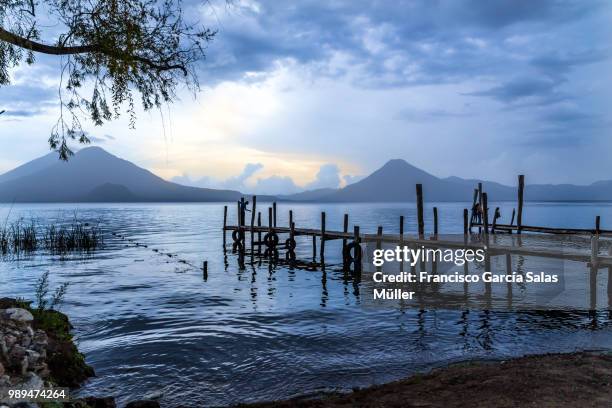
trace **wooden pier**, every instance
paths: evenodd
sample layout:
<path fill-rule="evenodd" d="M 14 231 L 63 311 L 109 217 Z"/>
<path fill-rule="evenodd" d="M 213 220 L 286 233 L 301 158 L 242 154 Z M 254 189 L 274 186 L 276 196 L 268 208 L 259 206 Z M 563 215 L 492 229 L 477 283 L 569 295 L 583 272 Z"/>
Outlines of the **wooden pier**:
<path fill-rule="evenodd" d="M 510 224 L 504 224 L 497 222 L 501 215 L 498 207 L 494 210 L 492 220 L 490 220 L 488 204 L 489 198 L 480 182 L 474 192 L 472 209 L 463 209 L 463 240 L 450 240 L 440 236 L 438 208 L 433 207 L 433 234 L 426 238 L 425 233 L 423 188 L 421 184 L 416 185 L 417 230 L 415 235 L 406 234 L 404 228 L 404 216 L 399 216 L 398 232 L 384 233 L 381 225 L 375 233 L 363 233 L 357 224 L 349 232 L 349 214 L 343 214 L 343 231 L 327 230 L 325 211 L 320 214 L 320 228 L 297 228 L 293 218 L 293 211 L 289 210 L 289 221 L 287 226 L 277 226 L 277 205 L 275 201 L 268 209 L 267 225 L 262 225 L 262 213 L 257 211 L 257 197 L 253 196 L 250 211 L 250 225 L 245 224 L 248 202 L 243 198 L 237 204 L 237 225 L 228 225 L 228 206 L 224 207 L 223 236 L 224 248 L 227 242 L 226 233 L 231 232 L 233 250 L 243 255 L 247 253 L 267 258 L 272 262 L 283 261 L 280 251 L 284 251 L 284 261 L 295 262 L 296 236 L 312 237 L 312 263 L 325 268 L 326 241 L 342 240 L 342 260 L 345 268 L 350 268 L 352 272 L 361 272 L 362 244 L 373 242 L 379 245 L 385 243 L 411 247 L 442 248 L 486 249 L 487 257 L 501 255 L 507 256 L 517 255 L 559 259 L 587 263 L 589 268 L 595 271 L 602 267 L 608 267 L 612 275 L 612 249 L 605 255 L 600 254 L 600 237 L 612 237 L 612 230 L 600 230 L 600 217 L 596 216 L 594 229 L 559 228 L 523 225 L 524 176 L 520 175 L 518 179 L 517 206 L 518 210 L 513 210 Z M 523 233 L 535 234 L 576 235 L 590 237 L 591 242 L 589 251 L 570 251 L 557 248 L 544 249 L 521 246 L 521 240 L 510 245 L 497 244 L 492 237 L 496 234 L 518 234 L 517 239 Z M 479 231 L 475 236 L 472 232 L 475 227 Z M 248 245 L 246 239 L 249 235 Z"/>

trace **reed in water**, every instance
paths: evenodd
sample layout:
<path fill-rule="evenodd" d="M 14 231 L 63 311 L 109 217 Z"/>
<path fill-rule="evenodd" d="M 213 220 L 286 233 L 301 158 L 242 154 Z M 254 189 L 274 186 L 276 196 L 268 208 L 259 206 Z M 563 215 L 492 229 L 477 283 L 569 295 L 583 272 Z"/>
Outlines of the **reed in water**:
<path fill-rule="evenodd" d="M 53 253 L 84 252 L 93 251 L 103 246 L 103 235 L 102 230 L 97 224 L 93 225 L 75 219 L 68 223 L 63 223 L 40 225 L 33 220 L 27 222 L 22 219 L 4 225 L 0 230 L 0 251 L 2 255 L 29 253 L 39 250 L 45 250 Z"/>

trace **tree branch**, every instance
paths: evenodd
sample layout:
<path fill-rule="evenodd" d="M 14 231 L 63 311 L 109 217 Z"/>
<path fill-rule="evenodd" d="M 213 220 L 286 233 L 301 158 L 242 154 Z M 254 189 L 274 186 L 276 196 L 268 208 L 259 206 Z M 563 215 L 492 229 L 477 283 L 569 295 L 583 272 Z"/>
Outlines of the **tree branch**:
<path fill-rule="evenodd" d="M 0 27 L 0 40 L 7 42 L 16 46 L 36 52 L 53 55 L 70 55 L 88 53 L 99 53 L 113 58 L 138 61 L 158 71 L 166 71 L 178 69 L 182 71 L 184 75 L 187 75 L 187 70 L 183 65 L 179 64 L 170 65 L 157 62 L 141 56 L 125 53 L 119 50 L 105 50 L 104 48 L 94 45 L 68 46 L 53 46 L 37 42 L 14 34 Z"/>
<path fill-rule="evenodd" d="M 95 52 L 95 48 L 89 45 L 83 46 L 60 47 L 47 45 L 16 35 L 0 27 L 0 40 L 4 41 L 19 47 L 33 51 L 53 55 L 68 55 Z"/>

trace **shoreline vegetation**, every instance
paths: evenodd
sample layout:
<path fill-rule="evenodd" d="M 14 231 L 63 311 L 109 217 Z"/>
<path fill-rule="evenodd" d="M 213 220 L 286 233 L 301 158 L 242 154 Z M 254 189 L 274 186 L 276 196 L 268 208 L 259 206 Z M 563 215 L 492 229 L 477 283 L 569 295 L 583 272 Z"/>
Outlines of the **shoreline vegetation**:
<path fill-rule="evenodd" d="M 75 218 L 69 222 L 44 225 L 40 225 L 34 220 L 27 221 L 20 219 L 9 224 L 5 223 L 0 228 L 0 255 L 4 256 L 13 255 L 18 255 L 22 253 L 32 253 L 40 250 L 44 250 L 54 254 L 65 254 L 69 252 L 90 252 L 100 248 L 104 245 L 103 232 L 99 225 L 80 221 Z"/>
<path fill-rule="evenodd" d="M 298 398 L 250 404 L 238 404 L 236 408 L 292 408 L 405 407 L 440 407 L 449 408 L 472 407 L 515 407 L 519 406 L 550 407 L 609 407 L 612 400 L 612 354 L 601 352 L 582 352 L 558 354 L 531 355 L 503 361 L 471 361 L 438 368 L 424 374 L 417 374 L 398 381 L 355 390 L 347 394 L 334 393 L 315 399 Z"/>

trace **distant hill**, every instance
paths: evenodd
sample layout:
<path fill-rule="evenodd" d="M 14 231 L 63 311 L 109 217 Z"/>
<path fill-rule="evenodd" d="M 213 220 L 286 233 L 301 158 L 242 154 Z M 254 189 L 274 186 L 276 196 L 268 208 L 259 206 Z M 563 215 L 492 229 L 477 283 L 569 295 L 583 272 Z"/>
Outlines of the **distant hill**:
<path fill-rule="evenodd" d="M 242 194 L 236 191 L 207 189 L 184 186 L 169 182 L 130 162 L 119 158 L 98 147 L 90 147 L 78 151 L 67 163 L 56 159 L 50 160 L 49 155 L 39 158 L 0 176 L 0 202 L 65 202 L 98 201 L 185 202 L 236 201 Z"/>
<path fill-rule="evenodd" d="M 311 201 L 311 196 L 315 196 L 317 201 L 332 202 L 413 202 L 416 198 L 415 186 L 418 182 L 423 185 L 423 193 L 426 201 L 472 201 L 473 191 L 479 182 L 483 182 L 483 189 L 493 201 L 515 201 L 517 197 L 517 191 L 516 187 L 484 180 L 470 179 L 464 179 L 457 177 L 439 178 L 416 167 L 398 158 L 390 161 L 367 177 L 355 183 L 340 189 L 329 191 L 318 191 L 306 192 L 285 196 L 289 200 Z M 612 201 L 612 181 L 599 181 L 587 186 L 582 186 L 566 184 L 555 185 L 539 184 L 525 185 L 525 201 Z"/>
<path fill-rule="evenodd" d="M 0 202 L 190 202 L 237 201 L 242 195 L 239 191 L 209 189 L 185 186 L 167 181 L 128 161 L 119 158 L 98 147 L 89 147 L 78 152 L 67 162 L 59 161 L 55 153 L 33 160 L 0 176 Z M 415 202 L 415 184 L 422 183 L 425 201 L 471 201 L 474 189 L 480 181 L 491 199 L 495 201 L 516 201 L 516 187 L 493 182 L 453 177 L 439 178 L 400 159 L 389 161 L 382 167 L 363 179 L 340 189 L 320 189 L 276 197 L 258 196 L 261 201 L 277 200 L 323 202 Z M 556 185 L 537 184 L 533 185 L 527 184 L 525 188 L 525 201 L 612 201 L 612 181 L 603 180 L 584 186 L 566 184 Z"/>
<path fill-rule="evenodd" d="M 57 153 L 53 152 L 48 154 L 37 159 L 35 159 L 1 175 L 0 176 L 0 183 L 12 180 L 35 173 L 48 167 L 59 162 L 59 158 Z"/>

